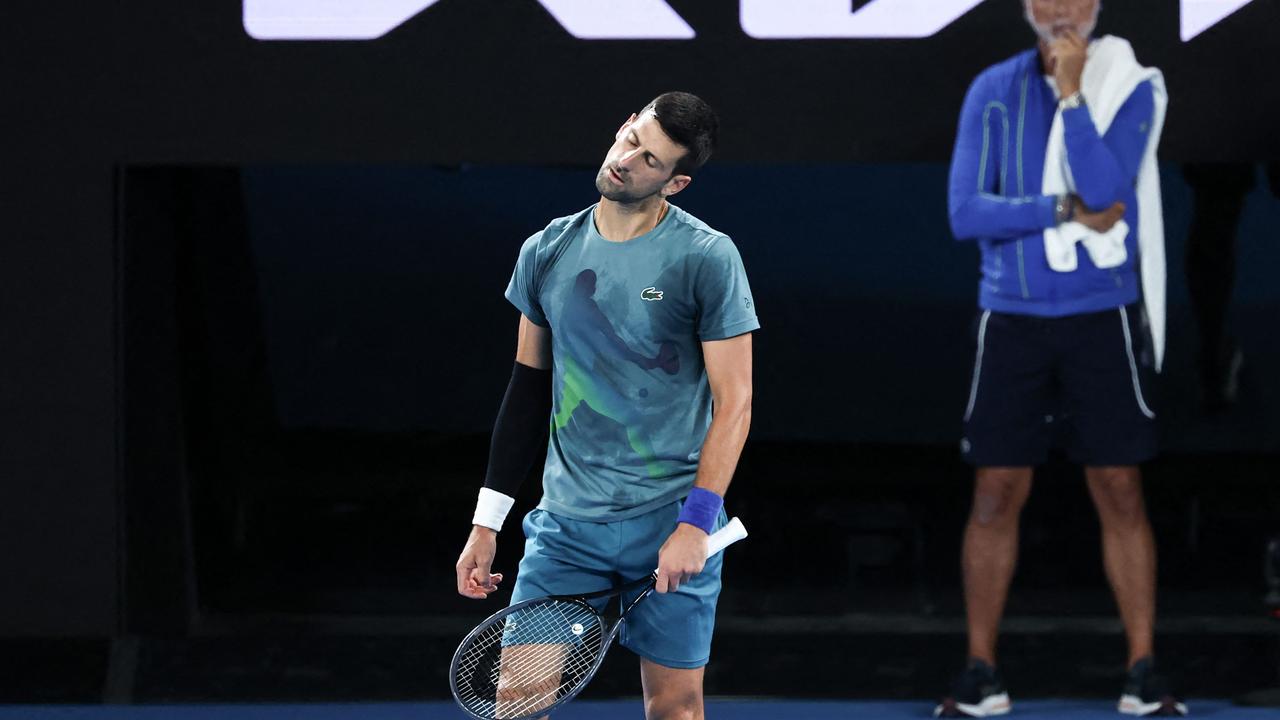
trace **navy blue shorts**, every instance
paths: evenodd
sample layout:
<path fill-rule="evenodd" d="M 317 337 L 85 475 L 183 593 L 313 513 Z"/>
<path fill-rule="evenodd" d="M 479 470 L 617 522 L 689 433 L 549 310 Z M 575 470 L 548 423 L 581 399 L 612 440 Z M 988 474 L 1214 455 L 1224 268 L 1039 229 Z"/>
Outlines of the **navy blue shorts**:
<path fill-rule="evenodd" d="M 964 436 L 960 446 L 966 462 L 978 467 L 1034 466 L 1045 462 L 1052 447 L 1061 447 L 1072 461 L 1088 466 L 1132 466 L 1152 458 L 1158 451 L 1158 434 L 1149 389 L 1153 375 L 1148 332 L 1139 305 L 1093 313 L 1051 318 L 982 311 L 976 325 L 977 354 L 964 420 Z"/>

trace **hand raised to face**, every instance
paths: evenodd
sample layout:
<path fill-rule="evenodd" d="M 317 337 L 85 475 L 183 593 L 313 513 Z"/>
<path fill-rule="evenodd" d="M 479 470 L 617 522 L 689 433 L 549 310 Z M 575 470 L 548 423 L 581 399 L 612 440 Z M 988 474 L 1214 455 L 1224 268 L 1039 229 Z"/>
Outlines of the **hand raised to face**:
<path fill-rule="evenodd" d="M 1050 69 L 1056 82 L 1060 98 L 1064 98 L 1079 92 L 1081 85 L 1081 79 L 1087 55 L 1088 41 L 1073 31 L 1067 31 L 1049 44 L 1047 53 Z"/>

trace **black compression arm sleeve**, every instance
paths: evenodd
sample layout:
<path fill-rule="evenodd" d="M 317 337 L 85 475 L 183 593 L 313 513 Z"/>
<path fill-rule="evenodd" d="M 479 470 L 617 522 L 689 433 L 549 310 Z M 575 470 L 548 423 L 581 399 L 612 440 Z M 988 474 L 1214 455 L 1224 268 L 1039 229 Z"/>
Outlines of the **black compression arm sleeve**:
<path fill-rule="evenodd" d="M 536 462 L 545 457 L 551 408 L 551 369 L 539 370 L 517 362 L 515 366 L 494 426 L 484 487 L 514 498 L 522 482 Z"/>

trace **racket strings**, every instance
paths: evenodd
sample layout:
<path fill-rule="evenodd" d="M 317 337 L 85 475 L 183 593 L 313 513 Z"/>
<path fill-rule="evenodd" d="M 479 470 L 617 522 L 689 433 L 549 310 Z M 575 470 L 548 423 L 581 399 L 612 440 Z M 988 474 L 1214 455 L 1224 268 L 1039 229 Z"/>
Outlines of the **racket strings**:
<path fill-rule="evenodd" d="M 605 629 L 597 613 L 581 603 L 557 600 L 535 603 L 494 621 L 476 634 L 458 657 L 456 683 L 458 698 L 465 708 L 477 716 L 491 718 L 521 718 L 545 709 L 575 689 L 589 674 L 602 649 Z"/>

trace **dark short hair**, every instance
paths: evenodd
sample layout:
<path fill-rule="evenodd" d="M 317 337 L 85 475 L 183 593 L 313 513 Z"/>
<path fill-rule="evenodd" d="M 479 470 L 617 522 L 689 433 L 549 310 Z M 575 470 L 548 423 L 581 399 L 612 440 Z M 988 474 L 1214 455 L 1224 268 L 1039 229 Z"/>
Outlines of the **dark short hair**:
<path fill-rule="evenodd" d="M 672 174 L 691 175 L 704 165 L 711 156 L 718 142 L 719 120 L 714 110 L 698 96 L 684 92 L 666 92 L 653 99 L 639 114 L 652 110 L 663 132 L 674 142 L 688 150 L 676 164 Z"/>

